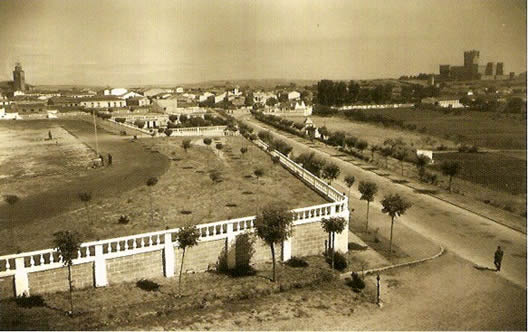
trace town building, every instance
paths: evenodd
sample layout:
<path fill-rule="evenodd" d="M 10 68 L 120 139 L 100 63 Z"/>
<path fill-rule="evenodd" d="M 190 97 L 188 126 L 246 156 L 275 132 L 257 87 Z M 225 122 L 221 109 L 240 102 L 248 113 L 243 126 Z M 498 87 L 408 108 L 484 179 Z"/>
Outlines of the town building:
<path fill-rule="evenodd" d="M 20 63 L 17 63 L 13 72 L 13 89 L 16 91 L 26 91 L 25 74 Z"/>
<path fill-rule="evenodd" d="M 477 50 L 464 51 L 464 66 L 439 65 L 439 78 L 442 80 L 506 80 L 510 79 L 511 75 L 504 75 L 504 62 L 493 63 L 495 62 L 489 62 L 485 65 L 479 65 L 480 57 L 480 52 Z"/>
<path fill-rule="evenodd" d="M 126 107 L 126 100 L 121 99 L 115 96 L 96 96 L 89 98 L 81 99 L 79 103 L 80 106 L 86 108 L 97 108 L 101 109 L 106 108 L 113 108 Z"/>

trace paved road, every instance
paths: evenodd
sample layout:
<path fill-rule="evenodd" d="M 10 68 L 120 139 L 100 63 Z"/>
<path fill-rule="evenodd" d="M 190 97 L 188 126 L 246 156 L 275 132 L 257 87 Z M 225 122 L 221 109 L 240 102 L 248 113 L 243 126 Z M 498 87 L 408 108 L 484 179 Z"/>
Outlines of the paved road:
<path fill-rule="evenodd" d="M 522 234 L 465 210 L 427 195 L 419 193 L 405 186 L 396 184 L 386 177 L 380 176 L 319 150 L 307 146 L 308 141 L 291 135 L 285 134 L 263 124 L 252 118 L 246 117 L 244 119 L 251 125 L 259 130 L 265 129 L 274 131 L 275 134 L 292 145 L 296 154 L 306 151 L 312 151 L 321 156 L 331 160 L 341 168 L 341 182 L 344 175 L 350 174 L 356 176 L 356 184 L 362 179 L 378 183 L 379 191 L 376 201 L 371 208 L 380 209 L 379 199 L 385 194 L 392 192 L 396 192 L 406 197 L 412 202 L 414 206 L 397 222 L 405 225 L 430 239 L 470 262 L 479 266 L 493 267 L 493 255 L 497 245 L 501 245 L 505 251 L 501 276 L 526 289 L 526 236 Z M 355 212 L 359 214 L 366 213 L 360 209 Z M 352 197 L 358 198 L 357 191 Z M 337 150 L 334 154 L 340 154 Z"/>

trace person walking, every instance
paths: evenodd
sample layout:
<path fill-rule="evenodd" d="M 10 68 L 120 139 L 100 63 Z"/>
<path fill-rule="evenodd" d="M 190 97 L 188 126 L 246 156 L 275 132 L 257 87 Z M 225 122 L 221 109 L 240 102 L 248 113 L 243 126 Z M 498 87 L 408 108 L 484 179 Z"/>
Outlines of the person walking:
<path fill-rule="evenodd" d="M 109 152 L 108 154 L 108 166 L 111 166 L 112 164 L 112 156 Z"/>
<path fill-rule="evenodd" d="M 99 156 L 101 162 L 101 166 L 104 166 L 104 158 L 101 153 Z"/>
<path fill-rule="evenodd" d="M 54 139 L 53 138 L 51 131 L 50 129 L 48 132 L 49 141 L 50 140 Z"/>
<path fill-rule="evenodd" d="M 504 253 L 500 246 L 498 246 L 496 251 L 494 255 L 494 263 L 496 267 L 496 272 L 500 271 L 501 267 L 501 265 Z"/>

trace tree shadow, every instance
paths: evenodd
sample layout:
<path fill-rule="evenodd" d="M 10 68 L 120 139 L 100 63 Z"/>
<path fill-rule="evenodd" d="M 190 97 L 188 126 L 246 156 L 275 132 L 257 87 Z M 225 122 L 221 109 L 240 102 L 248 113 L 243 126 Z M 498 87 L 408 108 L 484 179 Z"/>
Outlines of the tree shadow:
<path fill-rule="evenodd" d="M 474 265 L 474 268 L 480 271 L 494 271 L 495 273 L 496 269 L 495 268 L 491 268 L 486 266 Z"/>

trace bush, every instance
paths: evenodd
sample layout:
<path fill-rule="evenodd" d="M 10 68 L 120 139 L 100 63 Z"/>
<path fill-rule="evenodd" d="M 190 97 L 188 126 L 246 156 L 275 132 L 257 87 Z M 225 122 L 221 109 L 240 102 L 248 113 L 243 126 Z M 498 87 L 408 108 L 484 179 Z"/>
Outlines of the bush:
<path fill-rule="evenodd" d="M 123 123 L 127 120 L 124 118 L 115 118 L 114 120 L 119 123 Z"/>
<path fill-rule="evenodd" d="M 118 223 L 121 224 L 128 224 L 130 221 L 129 217 L 125 215 L 121 215 L 118 220 Z"/>
<path fill-rule="evenodd" d="M 216 149 L 221 150 L 223 147 L 222 143 L 217 143 L 216 145 Z"/>
<path fill-rule="evenodd" d="M 365 288 L 365 283 L 363 279 L 355 272 L 352 272 L 351 276 L 352 278 L 347 284 L 356 292 L 360 292 L 361 290 Z"/>
<path fill-rule="evenodd" d="M 329 269 L 321 269 L 321 270 L 317 272 L 317 276 L 316 279 L 320 282 L 324 283 L 328 283 L 336 280 L 337 278 L 336 274 L 331 270 Z"/>
<path fill-rule="evenodd" d="M 341 253 L 338 251 L 335 252 L 334 261 L 334 269 L 341 271 L 343 271 L 348 265 L 346 257 Z M 332 250 L 329 250 L 327 255 L 326 256 L 326 260 L 329 265 L 333 264 L 332 263 Z"/>
<path fill-rule="evenodd" d="M 32 295 L 30 296 L 25 296 L 17 297 L 16 296 L 15 301 L 18 306 L 26 308 L 39 307 L 45 306 L 45 303 L 43 298 L 39 295 Z"/>
<path fill-rule="evenodd" d="M 155 282 L 152 281 L 147 279 L 142 279 L 138 281 L 137 280 L 136 286 L 141 289 L 147 291 L 158 291 L 160 287 L 160 285 Z"/>
<path fill-rule="evenodd" d="M 293 256 L 285 264 L 291 267 L 306 267 L 310 265 L 302 258 Z"/>

